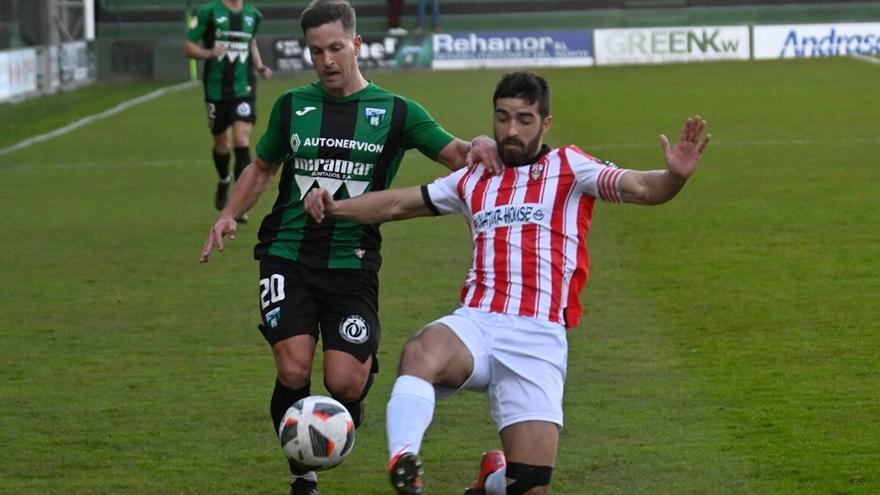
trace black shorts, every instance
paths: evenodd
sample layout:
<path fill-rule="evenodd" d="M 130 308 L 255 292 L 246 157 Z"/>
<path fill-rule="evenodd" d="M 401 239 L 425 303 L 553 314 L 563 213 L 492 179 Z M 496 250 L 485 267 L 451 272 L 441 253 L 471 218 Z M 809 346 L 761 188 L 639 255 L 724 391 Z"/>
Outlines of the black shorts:
<path fill-rule="evenodd" d="M 380 327 L 378 315 L 378 274 L 374 271 L 355 269 L 317 269 L 307 267 L 297 262 L 276 257 L 268 256 L 260 259 L 260 303 L 262 319 L 261 331 L 268 342 L 272 345 L 284 339 L 299 335 L 312 335 L 318 340 L 323 339 L 323 350 L 339 350 L 352 355 L 362 362 L 373 356 L 373 373 L 378 371 L 377 353 L 380 339 Z"/>
<path fill-rule="evenodd" d="M 206 102 L 209 128 L 214 136 L 222 133 L 236 121 L 240 121 L 252 123 L 256 123 L 256 115 L 255 98 L 242 98 L 235 99 Z"/>

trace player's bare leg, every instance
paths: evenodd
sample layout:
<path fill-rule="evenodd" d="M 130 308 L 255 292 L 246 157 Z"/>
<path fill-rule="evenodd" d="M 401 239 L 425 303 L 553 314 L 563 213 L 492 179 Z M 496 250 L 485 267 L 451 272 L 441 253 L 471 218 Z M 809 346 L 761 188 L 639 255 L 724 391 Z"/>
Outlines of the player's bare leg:
<path fill-rule="evenodd" d="M 363 402 L 370 383 L 372 364 L 372 357 L 362 363 L 354 356 L 345 352 L 334 350 L 329 350 L 324 353 L 324 375 L 325 385 L 332 396 L 346 407 L 354 420 L 355 427 L 360 426 L 364 419 L 364 407 Z"/>
<path fill-rule="evenodd" d="M 448 326 L 440 323 L 432 323 L 424 328 L 407 342 L 401 357 L 399 371 L 387 408 L 387 429 L 389 452 L 391 456 L 388 469 L 391 484 L 399 494 L 418 495 L 424 492 L 422 477 L 423 471 L 421 459 L 418 454 L 422 440 L 433 416 L 434 404 L 434 384 L 457 389 L 469 377 L 473 369 L 473 359 L 468 349 Z"/>

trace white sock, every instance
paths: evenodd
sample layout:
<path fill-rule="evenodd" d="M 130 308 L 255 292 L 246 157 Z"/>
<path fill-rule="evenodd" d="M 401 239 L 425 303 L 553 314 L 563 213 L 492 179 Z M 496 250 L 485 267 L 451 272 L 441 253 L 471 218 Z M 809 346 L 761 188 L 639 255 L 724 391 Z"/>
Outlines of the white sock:
<path fill-rule="evenodd" d="M 303 474 L 291 474 L 291 483 L 300 478 L 304 479 L 308 481 L 317 482 L 317 474 L 313 471 L 309 471 Z"/>
<path fill-rule="evenodd" d="M 433 386 L 428 382 L 415 376 L 403 375 L 396 379 L 386 410 L 386 426 L 389 454 L 391 458 L 402 450 L 410 452 L 418 453 L 425 433 L 432 420 L 435 402 L 435 392 Z"/>
<path fill-rule="evenodd" d="M 484 488 L 485 488 L 486 495 L 506 495 L 507 491 L 506 470 L 506 466 L 494 472 L 487 477 Z"/>

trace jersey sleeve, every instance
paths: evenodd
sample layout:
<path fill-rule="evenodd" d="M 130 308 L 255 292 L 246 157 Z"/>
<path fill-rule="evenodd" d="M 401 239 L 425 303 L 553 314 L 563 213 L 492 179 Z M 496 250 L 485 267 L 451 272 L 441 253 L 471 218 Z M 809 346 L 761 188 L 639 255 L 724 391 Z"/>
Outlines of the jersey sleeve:
<path fill-rule="evenodd" d="M 422 187 L 422 194 L 426 204 L 431 211 L 436 215 L 442 215 L 454 213 L 464 213 L 466 206 L 458 191 L 458 185 L 463 178 L 470 170 L 466 168 L 462 168 L 443 177 L 437 179 L 433 182 Z"/>
<path fill-rule="evenodd" d="M 255 8 L 255 12 L 254 16 L 255 22 L 254 26 L 253 33 L 252 33 L 254 37 L 256 36 L 259 30 L 263 17 L 262 12 Z"/>
<path fill-rule="evenodd" d="M 194 42 L 198 42 L 202 40 L 208 23 L 208 18 L 210 14 L 210 10 L 207 6 L 203 6 L 197 10 L 195 14 L 190 20 L 187 32 L 187 40 Z"/>
<path fill-rule="evenodd" d="M 576 178 L 577 187 L 580 192 L 611 203 L 622 203 L 622 198 L 620 188 L 620 179 L 627 170 L 618 168 L 614 163 L 598 159 L 586 153 L 574 146 L 568 146 L 563 150 Z"/>
<path fill-rule="evenodd" d="M 266 131 L 261 138 L 256 147 L 256 154 L 263 161 L 271 163 L 280 163 L 290 154 L 291 150 L 288 136 L 283 135 L 282 115 L 283 105 L 290 104 L 291 100 L 287 94 L 278 98 L 273 106 Z"/>
<path fill-rule="evenodd" d="M 440 151 L 455 138 L 435 121 L 423 107 L 414 101 L 404 98 L 408 107 L 404 133 L 405 145 L 407 149 L 415 147 L 428 158 L 435 160 Z"/>

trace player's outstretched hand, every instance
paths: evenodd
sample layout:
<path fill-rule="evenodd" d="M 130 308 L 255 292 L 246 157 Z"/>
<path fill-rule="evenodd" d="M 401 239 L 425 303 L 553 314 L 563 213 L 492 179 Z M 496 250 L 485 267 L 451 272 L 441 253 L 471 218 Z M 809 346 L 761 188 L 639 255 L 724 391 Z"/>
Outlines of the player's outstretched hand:
<path fill-rule="evenodd" d="M 256 69 L 257 73 L 264 79 L 267 80 L 272 78 L 273 72 L 268 66 L 264 65 Z"/>
<path fill-rule="evenodd" d="M 687 119 L 682 129 L 678 142 L 674 147 L 670 147 L 670 142 L 665 134 L 661 134 L 660 139 L 664 152 L 664 156 L 669 172 L 683 179 L 689 178 L 694 172 L 699 164 L 703 153 L 711 138 L 711 134 L 702 134 L 707 124 L 698 114 Z"/>
<path fill-rule="evenodd" d="M 472 167 L 479 163 L 483 163 L 487 170 L 494 175 L 498 175 L 502 173 L 504 167 L 499 156 L 496 142 L 487 136 L 482 135 L 474 138 L 471 142 L 471 147 L 466 156 L 466 162 L 468 167 Z"/>
<path fill-rule="evenodd" d="M 314 188 L 307 193 L 304 199 L 304 209 L 317 223 L 321 223 L 334 204 L 334 199 L 328 190 L 320 188 Z"/>
<path fill-rule="evenodd" d="M 200 263 L 208 263 L 210 252 L 215 248 L 222 252 L 223 248 L 223 237 L 228 235 L 230 239 L 234 239 L 237 232 L 237 222 L 230 216 L 225 215 L 220 217 L 209 232 L 208 237 L 202 247 L 200 258 Z"/>

